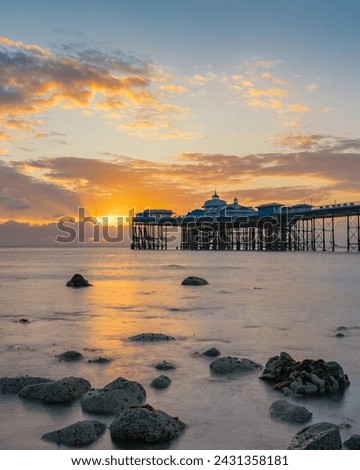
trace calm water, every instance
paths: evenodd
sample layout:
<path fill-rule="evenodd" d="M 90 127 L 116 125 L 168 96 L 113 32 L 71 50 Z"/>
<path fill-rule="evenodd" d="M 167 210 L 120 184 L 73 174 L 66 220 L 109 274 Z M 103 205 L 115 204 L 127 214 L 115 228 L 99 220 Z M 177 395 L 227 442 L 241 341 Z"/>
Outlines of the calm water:
<path fill-rule="evenodd" d="M 268 417 L 269 404 L 284 397 L 258 378 L 258 372 L 231 379 L 213 377 L 209 372 L 209 359 L 194 354 L 215 346 L 225 355 L 249 358 L 264 364 L 270 356 L 286 351 L 298 360 L 309 358 L 339 361 L 352 383 L 341 397 L 296 400 L 313 412 L 313 423 L 326 420 L 342 425 L 343 440 L 360 431 L 359 379 L 360 322 L 359 255 L 344 253 L 290 253 L 202 252 L 145 252 L 111 248 L 60 249 L 0 249 L 0 334 L 1 376 L 38 375 L 59 379 L 70 375 L 86 377 L 96 389 L 120 376 L 142 383 L 147 392 L 149 404 L 185 421 L 190 426 L 181 437 L 161 448 L 186 449 L 285 449 L 291 437 L 304 426 L 275 422 Z M 114 417 L 89 415 L 83 412 L 78 401 L 62 406 L 52 406 L 22 400 L 16 396 L 0 395 L 0 449 L 52 449 L 57 447 L 40 439 L 43 434 L 83 419 L 99 418 L 110 424 Z M 161 359 L 176 363 L 177 369 L 166 373 L 173 381 L 168 389 L 157 391 L 148 386 L 151 380 L 160 375 L 153 365 Z M 135 344 L 128 342 L 128 336 L 143 332 L 160 332 L 175 336 L 176 341 L 165 344 Z M 74 290 L 66 287 L 66 281 L 77 271 L 95 285 L 87 289 Z M 74 363 L 58 362 L 55 356 L 71 348 L 83 353 L 85 360 Z M 188 275 L 204 276 L 209 282 L 209 286 L 193 287 L 181 286 L 181 281 Z M 90 449 L 116 449 L 108 431 Z M 92 364 L 87 361 L 100 355 L 114 358 L 110 364 Z M 334 337 L 339 326 L 349 327 L 344 338 Z M 30 320 L 29 324 L 18 323 L 24 317 Z"/>

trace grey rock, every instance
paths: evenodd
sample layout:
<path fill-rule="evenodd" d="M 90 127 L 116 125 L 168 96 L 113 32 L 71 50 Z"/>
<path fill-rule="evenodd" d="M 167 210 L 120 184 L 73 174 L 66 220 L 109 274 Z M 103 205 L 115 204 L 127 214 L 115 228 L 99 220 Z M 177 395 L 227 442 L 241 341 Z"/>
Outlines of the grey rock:
<path fill-rule="evenodd" d="M 159 370 L 171 370 L 176 368 L 176 366 L 175 365 L 164 360 L 165 361 L 160 362 L 155 365 L 155 368 Z"/>
<path fill-rule="evenodd" d="M 241 358 L 233 357 L 230 356 L 226 357 L 220 357 L 216 359 L 210 363 L 210 369 L 212 373 L 217 374 L 239 373 L 244 372 L 262 369 L 262 365 L 259 364 L 249 359 L 245 358 Z"/>
<path fill-rule="evenodd" d="M 347 376 L 341 366 L 335 361 L 326 362 L 321 359 L 306 359 L 300 362 L 295 361 L 291 356 L 283 352 L 278 356 L 271 357 L 267 362 L 264 370 L 260 378 L 267 381 L 273 382 L 273 388 L 283 392 L 288 395 L 292 394 L 297 395 L 320 395 L 332 393 L 340 389 L 345 389 L 350 383 Z"/>
<path fill-rule="evenodd" d="M 160 333 L 143 333 L 136 335 L 129 338 L 129 340 L 133 341 L 144 342 L 155 342 L 164 341 L 175 340 L 175 337 L 170 336 Z"/>
<path fill-rule="evenodd" d="M 208 281 L 202 278 L 194 276 L 189 276 L 182 281 L 182 285 L 198 286 L 203 285 L 207 285 L 209 284 Z"/>
<path fill-rule="evenodd" d="M 44 440 L 75 447 L 80 447 L 88 445 L 92 443 L 105 431 L 107 427 L 106 423 L 93 420 L 84 420 L 45 434 L 42 437 Z"/>
<path fill-rule="evenodd" d="M 172 417 L 163 411 L 154 409 L 148 405 L 141 407 L 132 407 L 118 414 L 110 426 L 110 432 L 112 439 L 117 440 L 150 443 L 157 443 L 169 441 L 182 433 L 186 429 L 186 424 L 181 421 L 176 417 Z"/>
<path fill-rule="evenodd" d="M 79 352 L 78 351 L 70 350 L 71 351 L 67 351 L 56 356 L 57 357 L 59 361 L 74 361 L 83 359 L 83 355 Z"/>
<path fill-rule="evenodd" d="M 351 450 L 360 450 L 360 435 L 356 434 L 354 434 L 347 440 L 343 442 L 343 446 L 348 449 Z"/>
<path fill-rule="evenodd" d="M 130 381 L 122 377 L 120 377 L 115 380 L 104 387 L 100 389 L 89 390 L 81 399 L 81 406 L 83 410 L 91 413 L 108 414 L 114 414 L 127 407 L 130 405 L 138 405 L 144 403 L 146 396 L 146 392 L 142 385 L 134 381 Z"/>
<path fill-rule="evenodd" d="M 91 385 L 89 381 L 80 377 L 67 377 L 60 380 L 47 383 L 40 383 L 26 386 L 20 390 L 19 395 L 22 398 L 32 400 L 39 400 L 48 403 L 59 403 L 71 401 L 81 396 L 91 388 Z"/>
<path fill-rule="evenodd" d="M 73 276 L 66 284 L 67 287 L 79 288 L 93 286 L 80 274 L 74 274 Z"/>
<path fill-rule="evenodd" d="M 335 333 L 335 337 L 341 338 L 346 336 L 342 333 L 340 332 L 336 334 Z"/>
<path fill-rule="evenodd" d="M 293 450 L 342 450 L 342 445 L 339 426 L 326 422 L 321 423 L 313 424 L 303 429 L 292 438 L 287 448 Z"/>
<path fill-rule="evenodd" d="M 0 393 L 19 393 L 20 390 L 26 386 L 35 384 L 42 383 L 54 382 L 54 380 L 48 378 L 32 376 L 27 376 L 8 377 L 4 377 L 0 378 Z"/>
<path fill-rule="evenodd" d="M 273 419 L 275 419 L 293 423 L 304 423 L 308 421 L 312 418 L 312 413 L 305 408 L 291 403 L 286 400 L 280 400 L 273 402 L 269 409 L 270 415 Z"/>
<path fill-rule="evenodd" d="M 213 347 L 201 354 L 208 356 L 209 357 L 216 357 L 220 355 L 221 353 L 217 348 Z"/>
<path fill-rule="evenodd" d="M 153 388 L 158 389 L 162 389 L 166 388 L 171 384 L 171 380 L 169 377 L 162 375 L 153 380 L 150 384 Z"/>

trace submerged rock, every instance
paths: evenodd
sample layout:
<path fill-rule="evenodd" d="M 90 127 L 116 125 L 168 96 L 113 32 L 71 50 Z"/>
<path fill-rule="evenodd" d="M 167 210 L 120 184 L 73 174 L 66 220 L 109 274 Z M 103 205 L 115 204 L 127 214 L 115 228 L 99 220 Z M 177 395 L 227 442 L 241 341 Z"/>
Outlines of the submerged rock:
<path fill-rule="evenodd" d="M 64 445 L 78 447 L 85 446 L 92 443 L 105 431 L 107 427 L 106 423 L 93 420 L 84 420 L 54 431 L 47 433 L 42 436 L 42 439 Z"/>
<path fill-rule="evenodd" d="M 93 359 L 89 359 L 88 362 L 91 363 L 100 363 L 98 364 L 108 363 L 112 362 L 113 359 L 111 358 L 107 358 L 100 356 L 98 357 Z"/>
<path fill-rule="evenodd" d="M 86 287 L 93 286 L 80 274 L 74 274 L 72 278 L 66 283 L 66 286 L 76 288 Z"/>
<path fill-rule="evenodd" d="M 170 336 L 160 333 L 143 333 L 136 335 L 129 338 L 129 340 L 133 341 L 144 342 L 155 342 L 164 341 L 175 340 L 175 337 Z"/>
<path fill-rule="evenodd" d="M 216 359 L 210 363 L 210 369 L 212 373 L 217 374 L 221 374 L 238 373 L 256 370 L 262 369 L 262 365 L 259 364 L 249 359 L 245 358 L 241 358 L 233 357 L 229 356 L 227 357 L 220 357 Z"/>
<path fill-rule="evenodd" d="M 83 410 L 91 413 L 110 414 L 118 413 L 122 409 L 126 408 L 130 405 L 138 405 L 144 403 L 146 396 L 146 392 L 142 385 L 137 382 L 128 380 L 122 377 L 120 377 L 115 380 L 104 387 L 100 389 L 89 390 L 81 399 L 81 406 Z"/>
<path fill-rule="evenodd" d="M 176 366 L 175 365 L 164 360 L 165 361 L 160 362 L 155 365 L 155 368 L 159 370 L 171 370 L 176 368 Z"/>
<path fill-rule="evenodd" d="M 343 446 L 348 449 L 351 450 L 360 450 L 360 435 L 356 434 L 354 434 L 347 440 L 343 442 Z"/>
<path fill-rule="evenodd" d="M 57 357 L 59 361 L 73 361 L 80 360 L 84 358 L 83 355 L 79 352 L 78 351 L 70 350 L 71 351 L 67 351 L 56 356 Z"/>
<path fill-rule="evenodd" d="M 274 419 L 295 423 L 304 423 L 308 421 L 312 418 L 312 413 L 308 411 L 305 407 L 299 406 L 291 403 L 286 400 L 279 400 L 274 402 L 273 402 L 269 409 L 270 416 Z"/>
<path fill-rule="evenodd" d="M 189 276 L 182 281 L 182 285 L 198 286 L 203 285 L 207 285 L 209 284 L 208 281 L 202 278 L 194 276 Z"/>
<path fill-rule="evenodd" d="M 57 403 L 68 402 L 81 396 L 91 388 L 91 385 L 89 381 L 80 377 L 67 377 L 60 380 L 47 383 L 41 383 L 29 385 L 26 386 L 20 390 L 19 395 L 22 398 L 32 400 L 40 400 L 49 403 Z"/>
<path fill-rule="evenodd" d="M 21 389 L 29 385 L 44 383 L 54 382 L 54 380 L 48 378 L 33 376 L 29 376 L 25 376 L 9 377 L 4 377 L 0 378 L 0 393 L 19 393 Z"/>
<path fill-rule="evenodd" d="M 278 356 L 271 357 L 267 362 L 264 370 L 260 378 L 263 380 L 272 382 L 274 390 L 279 390 L 289 395 L 318 395 L 327 394 L 339 390 L 345 389 L 350 383 L 347 376 L 340 365 L 334 361 L 325 362 L 321 359 L 316 360 L 310 359 L 306 359 L 300 362 L 294 360 L 289 354 L 283 352 Z"/>
<path fill-rule="evenodd" d="M 289 450 L 342 450 L 342 445 L 339 426 L 331 423 L 323 422 L 321 423 L 313 424 L 303 429 L 292 438 L 287 448 Z"/>
<path fill-rule="evenodd" d="M 186 424 L 181 421 L 176 417 L 172 417 L 163 411 L 154 409 L 148 405 L 140 407 L 131 407 L 118 414 L 110 426 L 110 431 L 112 439 L 117 440 L 150 443 L 158 443 L 168 441 L 176 437 L 185 430 Z"/>
<path fill-rule="evenodd" d="M 158 389 L 162 389 L 166 388 L 171 384 L 171 380 L 169 377 L 162 375 L 153 380 L 150 384 L 153 388 Z"/>

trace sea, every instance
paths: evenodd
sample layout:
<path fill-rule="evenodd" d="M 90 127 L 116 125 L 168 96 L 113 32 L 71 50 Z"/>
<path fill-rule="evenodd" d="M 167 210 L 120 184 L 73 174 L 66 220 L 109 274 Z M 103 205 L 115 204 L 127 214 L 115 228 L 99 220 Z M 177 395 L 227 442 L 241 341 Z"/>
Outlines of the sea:
<path fill-rule="evenodd" d="M 59 379 L 70 376 L 85 377 L 94 388 L 100 388 L 119 377 L 140 382 L 146 390 L 148 404 L 182 420 L 189 426 L 181 436 L 165 444 L 147 447 L 112 442 L 108 429 L 89 449 L 180 449 L 184 450 L 259 449 L 286 449 L 290 440 L 304 425 L 272 420 L 268 409 L 274 401 L 285 398 L 281 392 L 273 390 L 270 384 L 259 379 L 261 372 L 256 371 L 235 376 L 216 376 L 211 374 L 209 366 L 212 359 L 201 354 L 211 347 L 219 348 L 221 355 L 251 359 L 265 366 L 268 359 L 285 351 L 297 360 L 320 359 L 339 362 L 352 383 L 343 393 L 319 397 L 287 398 L 292 402 L 306 407 L 313 415 L 309 424 L 326 421 L 340 425 L 343 442 L 353 434 L 360 434 L 360 372 L 360 321 L 359 254 L 342 252 L 222 252 L 169 250 L 150 251 L 111 247 L 93 248 L 0 248 L 0 343 L 1 377 L 31 375 Z M 41 435 L 84 419 L 100 419 L 110 425 L 115 416 L 92 415 L 81 410 L 79 399 L 59 406 L 24 400 L 15 395 L 0 394 L 0 449 L 27 450 L 58 449 L 57 445 L 43 440 Z M 150 386 L 151 381 L 162 373 L 153 367 L 163 359 L 175 364 L 177 369 L 164 372 L 172 381 L 168 389 L 156 390 Z M 152 332 L 175 336 L 175 341 L 153 343 L 136 343 L 128 340 L 132 335 Z M 81 274 L 94 286 L 81 289 L 66 288 L 66 283 L 76 272 Z M 69 350 L 79 351 L 85 358 L 75 362 L 58 361 L 57 355 Z M 204 286 L 182 286 L 183 279 L 191 275 L 203 277 L 210 283 Z M 105 364 L 88 362 L 100 356 L 113 359 Z M 344 336 L 336 336 L 340 329 Z"/>

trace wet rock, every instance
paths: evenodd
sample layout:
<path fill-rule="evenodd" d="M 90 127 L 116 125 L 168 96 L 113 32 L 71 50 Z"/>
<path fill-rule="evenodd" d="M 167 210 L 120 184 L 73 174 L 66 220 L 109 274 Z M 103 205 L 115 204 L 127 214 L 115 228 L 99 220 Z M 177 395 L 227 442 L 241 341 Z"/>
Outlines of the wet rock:
<path fill-rule="evenodd" d="M 26 318 L 21 318 L 19 321 L 19 323 L 25 324 L 29 324 L 31 322 Z"/>
<path fill-rule="evenodd" d="M 321 423 L 313 424 L 303 429 L 292 438 L 287 448 L 287 449 L 291 450 L 342 450 L 342 445 L 339 426 L 331 423 L 323 422 Z"/>
<path fill-rule="evenodd" d="M 163 411 L 154 409 L 148 405 L 141 407 L 131 407 L 118 414 L 110 426 L 110 432 L 112 439 L 117 440 L 150 443 L 159 443 L 168 441 L 180 435 L 186 429 L 186 424 L 181 421 L 176 417 L 172 417 Z"/>
<path fill-rule="evenodd" d="M 353 434 L 348 440 L 344 441 L 343 446 L 348 449 L 351 450 L 360 450 L 360 435 L 356 434 Z"/>
<path fill-rule="evenodd" d="M 165 361 L 160 362 L 155 365 L 155 368 L 159 370 L 171 370 L 176 368 L 176 366 L 175 365 L 164 360 Z"/>
<path fill-rule="evenodd" d="M 26 386 L 20 390 L 19 395 L 22 398 L 32 400 L 40 400 L 49 403 L 59 403 L 71 401 L 81 396 L 91 388 L 91 385 L 89 381 L 80 377 L 67 377 L 60 380 L 47 383 L 41 383 L 29 385 Z"/>
<path fill-rule="evenodd" d="M 96 363 L 103 364 L 112 362 L 112 358 L 107 358 L 99 356 L 99 357 L 93 359 L 89 359 L 88 362 L 91 363 Z"/>
<path fill-rule="evenodd" d="M 340 337 L 338 338 L 343 337 L 344 337 L 346 336 L 342 333 L 340 332 L 336 334 L 335 333 L 335 337 Z"/>
<path fill-rule="evenodd" d="M 27 376 L 8 377 L 4 377 L 0 378 L 0 393 L 19 393 L 21 389 L 28 385 L 32 385 L 34 384 L 54 382 L 54 380 L 48 378 L 33 376 Z"/>
<path fill-rule="evenodd" d="M 155 342 L 164 341 L 175 340 L 175 337 L 170 336 L 160 333 L 143 333 L 136 335 L 129 338 L 129 340 L 133 341 L 146 342 Z"/>
<path fill-rule="evenodd" d="M 117 379 L 100 389 L 94 389 L 87 392 L 81 399 L 81 406 L 83 410 L 91 413 L 110 414 L 118 413 L 122 409 L 126 408 L 130 405 L 138 405 L 144 403 L 146 396 L 146 392 L 142 385 L 134 381 L 130 381 L 122 377 L 118 377 Z"/>
<path fill-rule="evenodd" d="M 267 362 L 264 370 L 260 378 L 263 380 L 272 382 L 274 390 L 279 390 L 289 395 L 321 395 L 345 389 L 350 383 L 347 376 L 340 365 L 334 361 L 325 362 L 321 359 L 316 360 L 310 359 L 306 359 L 300 362 L 294 360 L 289 354 L 283 352 L 278 356 L 271 357 Z"/>
<path fill-rule="evenodd" d="M 66 283 L 66 286 L 75 288 L 79 288 L 93 286 L 80 274 L 74 274 L 72 278 Z"/>
<path fill-rule="evenodd" d="M 59 361 L 74 361 L 83 359 L 83 355 L 79 352 L 78 351 L 70 350 L 71 351 L 67 351 L 56 356 L 57 357 Z"/>
<path fill-rule="evenodd" d="M 273 402 L 269 409 L 270 416 L 274 419 L 280 420 L 293 423 L 304 423 L 308 421 L 312 418 L 312 413 L 305 408 L 291 403 L 286 400 L 280 400 Z"/>
<path fill-rule="evenodd" d="M 189 276 L 182 281 L 182 285 L 197 286 L 203 285 L 207 285 L 209 284 L 208 281 L 202 278 L 194 276 Z"/>
<path fill-rule="evenodd" d="M 162 375 L 153 380 L 150 384 L 153 388 L 158 389 L 162 389 L 166 388 L 171 384 L 171 380 L 169 377 Z"/>
<path fill-rule="evenodd" d="M 202 353 L 202 354 L 207 356 L 210 357 L 216 357 L 220 355 L 221 353 L 217 348 L 213 347 Z"/>
<path fill-rule="evenodd" d="M 339 326 L 337 329 L 337 331 L 340 331 L 347 330 L 347 327 L 343 326 Z"/>
<path fill-rule="evenodd" d="M 244 372 L 262 369 L 261 365 L 249 359 L 245 358 L 240 358 L 228 356 L 229 357 L 220 357 L 216 359 L 210 363 L 210 369 L 212 373 L 217 374 L 239 373 Z"/>
<path fill-rule="evenodd" d="M 88 445 L 92 443 L 105 431 L 107 427 L 106 423 L 93 420 L 83 420 L 52 432 L 47 433 L 42 436 L 44 440 L 75 447 L 79 447 Z"/>

